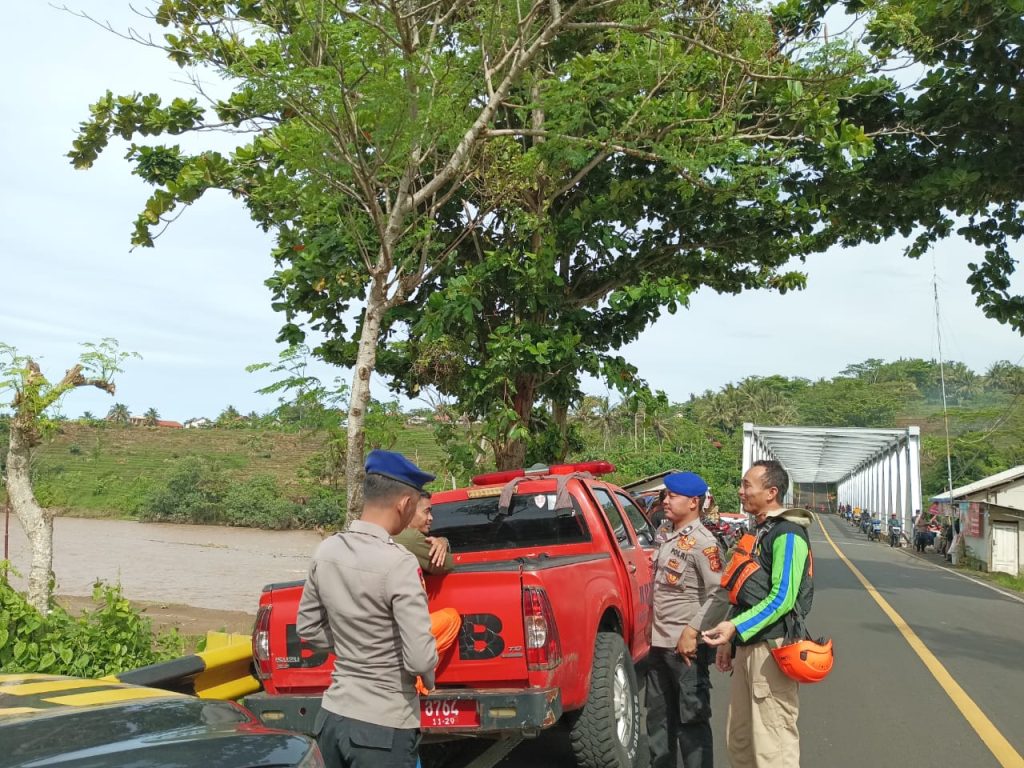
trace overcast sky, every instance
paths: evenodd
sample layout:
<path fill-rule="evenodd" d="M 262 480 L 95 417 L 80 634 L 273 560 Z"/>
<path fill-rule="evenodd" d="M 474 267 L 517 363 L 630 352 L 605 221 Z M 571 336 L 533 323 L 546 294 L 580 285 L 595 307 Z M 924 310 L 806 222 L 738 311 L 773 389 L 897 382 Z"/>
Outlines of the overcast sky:
<path fill-rule="evenodd" d="M 133 44 L 39 0 L 22 0 L 6 8 L 0 59 L 5 72 L 0 133 L 0 340 L 38 358 L 50 377 L 59 376 L 78 355 L 80 342 L 116 337 L 124 349 L 141 353 L 118 379 L 117 399 L 137 414 L 153 406 L 168 420 L 218 414 L 229 402 L 243 412 L 272 409 L 276 399 L 255 394 L 271 377 L 246 373 L 245 365 L 275 359 L 281 348 L 274 340 L 283 318 L 272 311 L 264 280 L 272 273 L 271 240 L 250 222 L 240 202 L 214 195 L 193 206 L 149 249 L 128 250 L 131 228 L 149 189 L 129 172 L 123 141 L 115 140 L 90 172 L 74 171 L 65 156 L 88 109 L 106 90 L 191 96 L 184 74 L 158 51 Z M 882 245 L 828 252 L 808 259 L 809 289 L 783 297 L 765 292 L 722 297 L 704 290 L 693 297 L 691 309 L 662 319 L 622 353 L 652 385 L 678 401 L 750 375 L 832 377 L 848 364 L 869 358 L 936 357 L 937 339 L 932 290 L 933 258 L 912 262 L 901 255 L 903 243 L 891 241 Z M 998 359 L 1020 360 L 1024 345 L 1018 335 L 981 315 L 966 285 L 967 263 L 981 255 L 962 242 L 951 240 L 936 249 L 944 355 L 981 371 Z M 147 29 L 122 0 L 84 0 L 71 5 L 124 29 L 129 23 Z M 114 400 L 97 391 L 73 393 L 64 404 L 65 414 L 105 413 Z M 321 367 L 318 372 L 326 380 L 349 373 Z M 374 383 L 374 396 L 388 397 L 380 380 Z"/>

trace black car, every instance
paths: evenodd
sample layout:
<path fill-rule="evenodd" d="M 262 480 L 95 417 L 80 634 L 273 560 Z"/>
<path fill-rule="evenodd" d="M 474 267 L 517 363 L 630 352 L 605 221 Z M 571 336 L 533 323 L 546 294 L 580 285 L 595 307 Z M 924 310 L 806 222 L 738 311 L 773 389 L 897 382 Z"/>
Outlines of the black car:
<path fill-rule="evenodd" d="M 182 768 L 191 767 L 244 768 L 323 768 L 323 761 L 314 741 L 306 736 L 264 727 L 252 713 L 234 702 L 210 700 L 111 681 L 36 674 L 0 674 L 0 768 L 42 768 L 49 765 L 64 768 Z"/>

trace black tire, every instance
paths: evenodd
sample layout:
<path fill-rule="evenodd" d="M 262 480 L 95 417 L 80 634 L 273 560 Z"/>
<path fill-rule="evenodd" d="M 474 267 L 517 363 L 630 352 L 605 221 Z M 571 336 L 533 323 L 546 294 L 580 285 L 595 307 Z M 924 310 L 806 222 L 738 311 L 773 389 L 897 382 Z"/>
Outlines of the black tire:
<path fill-rule="evenodd" d="M 640 768 L 648 764 L 649 755 L 644 753 L 641 729 L 641 717 L 639 689 L 635 668 L 623 639 L 618 634 L 602 632 L 598 634 L 595 646 L 588 699 L 572 726 L 570 740 L 577 765 L 581 768 Z"/>

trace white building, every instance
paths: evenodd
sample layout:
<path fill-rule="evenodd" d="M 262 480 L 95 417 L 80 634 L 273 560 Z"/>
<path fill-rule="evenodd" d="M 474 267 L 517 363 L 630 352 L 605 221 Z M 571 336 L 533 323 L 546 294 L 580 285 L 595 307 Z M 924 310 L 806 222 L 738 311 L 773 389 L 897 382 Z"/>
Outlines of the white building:
<path fill-rule="evenodd" d="M 1024 464 L 956 489 L 951 492 L 932 497 L 934 501 L 944 506 L 947 514 L 952 499 L 952 513 L 960 519 L 961 528 L 968 554 L 979 560 L 990 571 L 999 571 L 1017 575 L 1021 573 L 1021 555 L 1024 545 Z"/>

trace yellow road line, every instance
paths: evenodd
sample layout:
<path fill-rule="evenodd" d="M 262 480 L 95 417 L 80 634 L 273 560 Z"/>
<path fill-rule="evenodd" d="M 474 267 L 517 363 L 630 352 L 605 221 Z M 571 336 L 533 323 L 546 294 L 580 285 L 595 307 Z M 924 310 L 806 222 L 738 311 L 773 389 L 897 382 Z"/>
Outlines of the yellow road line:
<path fill-rule="evenodd" d="M 842 560 L 900 632 L 904 638 L 996 759 L 1002 768 L 1024 768 L 1024 758 L 1013 747 L 920 639 L 907 623 L 843 553 L 832 539 L 818 515 L 818 522 L 823 534 L 838 556 Z"/>

